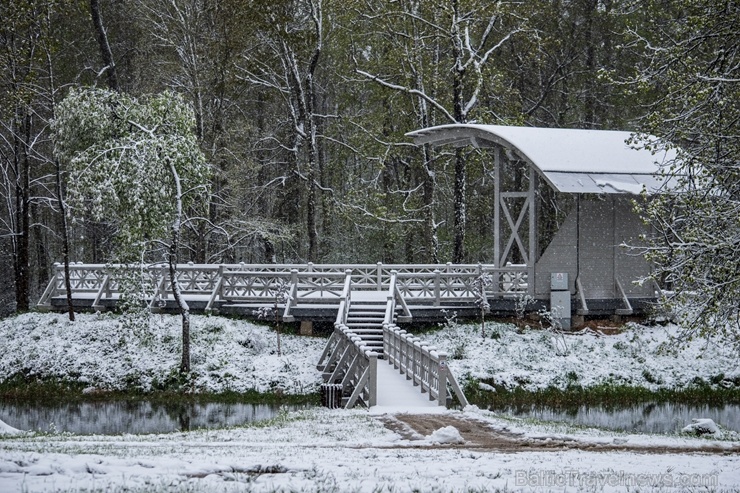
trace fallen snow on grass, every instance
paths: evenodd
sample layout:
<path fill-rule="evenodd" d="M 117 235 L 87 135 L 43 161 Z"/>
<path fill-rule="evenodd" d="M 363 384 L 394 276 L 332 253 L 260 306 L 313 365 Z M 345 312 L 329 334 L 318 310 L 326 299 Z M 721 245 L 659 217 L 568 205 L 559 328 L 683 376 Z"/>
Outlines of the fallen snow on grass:
<path fill-rule="evenodd" d="M 10 426 L 0 419 L 0 438 L 4 435 L 17 435 L 22 433 L 22 431 Z"/>
<path fill-rule="evenodd" d="M 737 365 L 737 352 L 730 346 L 700 339 L 678 348 L 669 337 L 678 330 L 675 326 L 653 327 L 629 324 L 621 334 L 604 336 L 589 332 L 567 335 L 540 329 L 520 329 L 510 324 L 487 322 L 484 338 L 478 325 L 448 324 L 437 331 L 425 334 L 421 337 L 450 356 L 449 366 L 460 382 L 470 377 L 486 381 L 479 388 L 490 391 L 492 384 L 506 388 L 520 387 L 530 390 L 577 385 L 588 387 L 601 384 L 614 384 L 659 389 L 680 389 L 698 383 L 732 388 L 740 386 L 740 369 Z M 61 314 L 29 313 L 0 321 L 0 338 L 4 346 L 0 356 L 0 381 L 19 375 L 28 378 L 55 379 L 83 382 L 92 391 L 136 388 L 145 391 L 166 387 L 177 379 L 180 356 L 180 322 L 177 316 L 156 315 L 141 326 L 111 314 L 79 314 L 77 322 L 71 323 Z M 321 337 L 281 336 L 282 356 L 277 356 L 277 336 L 273 329 L 244 321 L 218 317 L 192 316 L 192 390 L 196 392 L 248 391 L 275 391 L 300 394 L 316 392 L 322 379 L 314 367 L 327 340 Z"/>
<path fill-rule="evenodd" d="M 170 386 L 178 377 L 181 346 L 181 329 L 179 316 L 154 315 L 144 324 L 127 323 L 125 318 L 109 314 L 78 314 L 76 322 L 69 322 L 65 315 L 55 314 L 29 313 L 0 321 L 0 339 L 4 343 L 0 355 L 0 381 L 19 375 L 25 378 L 53 379 L 80 382 L 88 386 L 88 391 L 134 389 L 149 391 Z M 326 341 L 322 338 L 302 337 L 282 334 L 281 339 L 281 355 L 277 355 L 277 338 L 274 330 L 248 322 L 219 317 L 193 316 L 191 331 L 192 390 L 196 392 L 255 391 L 263 392 L 274 391 L 297 394 L 316 392 L 322 378 L 314 367 Z"/>
<path fill-rule="evenodd" d="M 504 491 L 740 491 L 740 455 L 664 454 L 620 451 L 590 452 L 560 448 L 544 451 L 505 452 L 442 446 L 446 443 L 459 443 L 457 430 L 442 429 L 421 440 L 405 440 L 382 426 L 376 418 L 363 411 L 335 411 L 318 409 L 282 414 L 270 422 L 243 428 L 162 435 L 92 436 L 40 435 L 0 439 L 0 491 L 149 491 L 228 492 L 235 491 L 396 492 L 427 491 L 435 492 Z M 710 441 L 704 439 L 638 436 L 632 437 L 615 434 L 600 437 L 605 443 L 632 438 L 644 446 L 683 446 L 699 450 Z M 454 416 L 488 421 L 492 428 L 511 430 L 511 424 L 496 419 L 489 413 L 473 409 L 466 413 L 454 412 Z M 547 427 L 529 425 L 518 432 L 541 439 L 552 431 Z"/>
<path fill-rule="evenodd" d="M 449 365 L 459 381 L 470 377 L 509 389 L 520 387 L 531 391 L 553 387 L 562 389 L 575 385 L 586 387 L 605 384 L 621 385 L 653 389 L 681 389 L 698 383 L 732 388 L 740 386 L 740 368 L 737 364 L 738 352 L 721 341 L 697 340 L 679 346 L 670 337 L 678 332 L 677 326 L 656 327 L 628 324 L 622 334 L 605 336 L 588 330 L 574 334 L 564 334 L 542 329 L 520 329 L 513 325 L 490 322 L 486 324 L 486 337 L 481 336 L 481 326 L 450 323 L 445 329 L 423 336 L 431 345 L 447 352 L 450 358 Z"/>

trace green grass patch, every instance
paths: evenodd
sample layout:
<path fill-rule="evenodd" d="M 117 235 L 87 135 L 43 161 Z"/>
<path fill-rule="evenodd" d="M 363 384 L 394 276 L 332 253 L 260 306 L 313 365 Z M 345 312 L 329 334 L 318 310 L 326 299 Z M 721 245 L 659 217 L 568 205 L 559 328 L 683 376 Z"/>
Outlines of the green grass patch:
<path fill-rule="evenodd" d="M 320 405 L 320 394 L 287 394 L 280 392 L 260 392 L 253 390 L 245 392 L 197 393 L 190 392 L 186 389 L 180 390 L 171 389 L 147 392 L 134 390 L 122 391 L 104 391 L 84 392 L 86 385 L 81 383 L 58 380 L 35 380 L 16 376 L 0 383 L 0 399 L 6 402 L 55 404 L 60 403 L 114 401 L 139 401 L 144 400 L 155 403 L 206 403 L 210 402 L 221 403 L 267 404 L 278 405 Z"/>
<path fill-rule="evenodd" d="M 740 389 L 729 389 L 704 385 L 697 385 L 681 389 L 668 389 L 652 390 L 641 387 L 607 384 L 590 387 L 583 387 L 579 385 L 571 385 L 564 389 L 552 387 L 531 392 L 522 388 L 507 389 L 494 385 L 496 392 L 481 390 L 476 381 L 466 383 L 465 394 L 470 403 L 483 407 L 544 405 L 555 407 L 586 405 L 609 407 L 623 407 L 624 405 L 648 402 L 712 405 L 733 404 L 740 404 Z"/>

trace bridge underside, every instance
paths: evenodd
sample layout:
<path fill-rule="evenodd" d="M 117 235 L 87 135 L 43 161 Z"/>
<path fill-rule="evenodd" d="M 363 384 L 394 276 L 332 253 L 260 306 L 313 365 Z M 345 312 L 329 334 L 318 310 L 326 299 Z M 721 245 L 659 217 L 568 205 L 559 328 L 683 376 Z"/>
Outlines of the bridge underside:
<path fill-rule="evenodd" d="M 219 302 L 214 304 L 210 310 L 206 310 L 207 301 L 194 299 L 189 299 L 188 304 L 192 313 L 208 313 L 245 318 L 266 318 L 265 311 L 273 314 L 276 306 L 278 314 L 284 313 L 287 307 L 285 303 L 274 304 L 269 302 L 239 303 Z M 410 304 L 409 308 L 413 322 L 438 322 L 454 317 L 465 319 L 480 317 L 480 308 L 469 302 L 461 302 L 455 303 L 449 302 L 442 306 L 435 306 L 431 304 Z M 308 303 L 296 305 L 290 308 L 291 317 L 285 319 L 281 316 L 281 320 L 294 321 L 334 322 L 340 303 L 327 303 L 320 304 Z M 166 313 L 173 314 L 180 313 L 174 300 L 170 299 L 165 302 L 161 302 L 151 309 L 157 313 Z M 50 300 L 50 304 L 42 308 L 53 311 L 65 311 L 67 307 L 67 300 L 63 297 L 55 297 Z M 502 300 L 496 303 L 496 311 L 502 314 L 514 314 L 514 302 L 509 300 Z M 94 310 L 99 311 L 112 311 L 116 309 L 118 303 L 118 299 L 106 299 L 100 301 Z M 93 310 L 90 299 L 73 298 L 73 305 L 76 311 L 88 311 Z M 267 316 L 274 319 L 274 314 Z"/>
<path fill-rule="evenodd" d="M 413 319 L 400 323 L 428 323 L 443 322 L 454 317 L 462 320 L 480 318 L 480 309 L 477 305 L 467 302 L 451 303 L 436 307 L 432 304 L 414 304 L 408 305 Z M 207 301 L 190 299 L 188 303 L 192 313 L 211 313 L 242 318 L 265 319 L 264 311 L 274 310 L 275 305 L 270 303 L 216 303 L 211 311 L 206 310 Z M 286 321 L 334 322 L 338 308 L 338 304 L 306 304 L 294 306 L 291 311 L 293 316 Z M 622 308 L 623 301 L 615 299 L 589 300 L 589 317 L 612 316 Z M 508 317 L 517 315 L 517 301 L 512 299 L 489 300 L 488 315 Z M 656 298 L 630 299 L 634 314 L 643 315 L 651 312 L 656 304 Z M 53 297 L 43 309 L 62 312 L 67 309 L 67 300 L 63 297 Z M 173 299 L 154 307 L 153 312 L 175 314 L 179 312 Z M 537 313 L 550 308 L 547 300 L 537 300 L 530 303 L 527 308 L 527 313 Z M 92 311 L 91 300 L 76 298 L 72 300 L 75 311 Z M 116 309 L 119 300 L 113 299 L 101 300 L 95 311 L 112 311 Z M 277 305 L 277 313 L 284 313 L 287 304 L 281 303 Z"/>

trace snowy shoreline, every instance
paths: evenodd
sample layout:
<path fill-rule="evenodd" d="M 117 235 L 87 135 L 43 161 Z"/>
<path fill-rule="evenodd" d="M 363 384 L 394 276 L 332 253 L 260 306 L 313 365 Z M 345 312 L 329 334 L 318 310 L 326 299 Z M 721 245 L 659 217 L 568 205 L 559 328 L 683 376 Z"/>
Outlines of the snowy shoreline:
<path fill-rule="evenodd" d="M 647 327 L 629 323 L 619 335 L 602 336 L 594 332 L 564 335 L 541 329 L 521 329 L 510 324 L 486 322 L 486 336 L 482 337 L 479 325 L 449 323 L 438 330 L 424 334 L 422 338 L 449 355 L 449 366 L 460 381 L 484 382 L 482 389 L 538 391 L 549 389 L 590 388 L 602 386 L 631 387 L 652 391 L 671 390 L 678 391 L 701 387 L 730 392 L 740 391 L 740 372 L 736 350 L 712 341 L 692 341 L 679 349 L 670 338 L 676 327 Z M 6 347 L 0 354 L 0 384 L 14 378 L 31 381 L 74 382 L 90 393 L 134 391 L 141 393 L 179 390 L 180 329 L 178 316 L 154 315 L 144 321 L 108 314 L 79 314 L 76 322 L 69 322 L 63 314 L 29 313 L 0 320 L 0 338 Z M 277 333 L 269 327 L 242 320 L 194 315 L 192 333 L 192 376 L 187 384 L 188 392 L 206 394 L 258 392 L 262 394 L 305 395 L 315 394 L 322 382 L 315 365 L 326 342 L 325 338 L 281 334 L 281 354 L 277 355 Z"/>

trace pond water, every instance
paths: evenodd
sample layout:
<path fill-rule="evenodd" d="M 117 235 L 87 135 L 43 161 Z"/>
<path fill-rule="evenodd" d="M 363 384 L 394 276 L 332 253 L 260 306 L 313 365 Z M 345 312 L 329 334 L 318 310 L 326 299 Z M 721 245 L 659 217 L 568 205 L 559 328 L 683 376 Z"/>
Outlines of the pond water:
<path fill-rule="evenodd" d="M 668 434 L 679 432 L 695 418 L 710 418 L 723 428 L 740 432 L 740 405 L 735 404 L 719 405 L 703 405 L 663 402 L 659 403 L 649 402 L 636 404 L 612 406 L 603 406 L 585 405 L 557 407 L 536 405 L 516 406 L 492 406 L 488 409 L 495 412 L 522 418 L 533 418 L 543 421 L 553 421 L 626 432 Z"/>
<path fill-rule="evenodd" d="M 306 406 L 286 406 L 262 404 L 228 403 L 155 403 L 147 401 L 105 401 L 101 402 L 62 403 L 54 405 L 0 403 L 0 419 L 12 427 L 23 430 L 69 432 L 77 434 L 100 434 L 111 435 L 129 433 L 133 434 L 162 433 L 200 429 L 210 429 L 241 425 L 272 418 L 282 409 L 295 410 Z"/>
<path fill-rule="evenodd" d="M 211 429 L 242 425 L 272 418 L 282 409 L 295 410 L 307 407 L 296 405 L 289 406 L 236 403 L 164 403 L 144 401 L 103 401 L 49 405 L 0 403 L 0 419 L 20 430 L 69 432 L 79 434 L 165 433 L 198 429 Z M 723 428 L 740 432 L 740 405 L 693 405 L 673 403 L 642 403 L 620 406 L 603 406 L 585 405 L 561 407 L 535 405 L 515 406 L 491 406 L 490 411 L 522 418 L 534 418 L 541 421 L 553 421 L 627 432 L 668 434 L 678 432 L 694 418 L 711 418 Z"/>

